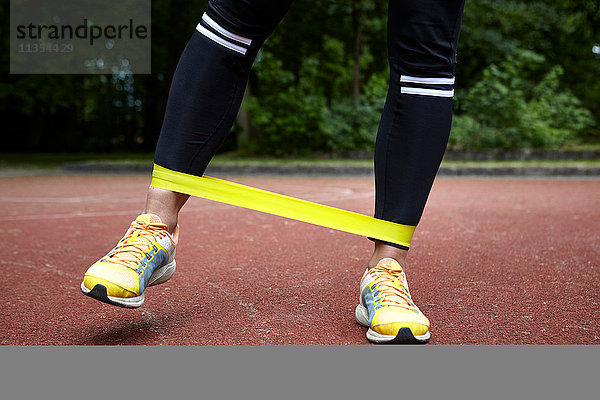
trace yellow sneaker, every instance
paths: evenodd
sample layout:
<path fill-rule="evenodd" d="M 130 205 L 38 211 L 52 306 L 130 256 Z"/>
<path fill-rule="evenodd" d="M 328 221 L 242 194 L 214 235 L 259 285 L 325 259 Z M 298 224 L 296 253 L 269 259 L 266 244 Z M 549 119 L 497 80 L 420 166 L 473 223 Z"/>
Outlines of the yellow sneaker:
<path fill-rule="evenodd" d="M 361 280 L 360 289 L 361 293 L 360 300 L 355 312 L 356 321 L 361 325 L 369 327 L 366 337 L 371 341 L 377 343 L 426 343 L 430 337 L 429 329 L 430 325 L 429 321 L 412 301 L 404 272 L 398 262 L 390 258 L 385 258 L 380 261 L 376 267 L 366 270 Z"/>
<path fill-rule="evenodd" d="M 109 304 L 130 308 L 140 307 L 144 301 L 144 291 L 146 287 L 166 282 L 175 273 L 176 265 L 174 258 L 176 245 L 178 241 L 178 226 L 172 235 L 168 232 L 167 225 L 163 224 L 158 216 L 151 214 L 142 214 L 133 221 L 130 227 L 114 249 L 88 269 L 81 284 L 81 291 L 86 295 Z"/>

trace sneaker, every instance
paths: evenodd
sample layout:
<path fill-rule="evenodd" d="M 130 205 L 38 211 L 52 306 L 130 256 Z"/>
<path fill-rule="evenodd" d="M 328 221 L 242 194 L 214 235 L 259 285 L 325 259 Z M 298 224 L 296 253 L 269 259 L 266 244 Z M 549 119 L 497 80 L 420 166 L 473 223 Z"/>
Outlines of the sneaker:
<path fill-rule="evenodd" d="M 109 253 L 90 267 L 85 274 L 81 287 L 81 291 L 88 296 L 112 305 L 130 308 L 140 307 L 144 301 L 144 291 L 146 287 L 166 282 L 175 273 L 176 265 L 174 258 L 176 245 L 178 241 L 178 226 L 172 235 L 168 232 L 167 225 L 163 224 L 158 216 L 151 214 L 142 214 L 134 220 L 125 235 Z"/>
<path fill-rule="evenodd" d="M 411 299 L 405 275 L 401 266 L 394 259 L 386 258 L 380 261 L 376 267 L 366 270 L 361 280 L 360 288 L 361 292 L 360 300 L 355 312 L 356 320 L 360 325 L 370 327 L 366 335 L 369 340 L 376 343 L 426 343 L 430 337 L 429 327 L 430 323 Z"/>

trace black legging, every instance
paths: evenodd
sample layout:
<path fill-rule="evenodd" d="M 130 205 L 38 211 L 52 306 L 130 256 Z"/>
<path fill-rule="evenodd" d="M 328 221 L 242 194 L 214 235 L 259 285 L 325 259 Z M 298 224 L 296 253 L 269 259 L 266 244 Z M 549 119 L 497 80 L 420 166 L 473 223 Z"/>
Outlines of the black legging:
<path fill-rule="evenodd" d="M 391 74 L 388 93 L 378 131 L 375 149 L 375 170 L 376 192 L 375 217 L 402 224 L 417 226 L 446 147 L 452 119 L 452 102 L 456 53 L 464 0 L 390 0 L 388 16 L 388 51 Z M 230 131 L 240 106 L 252 64 L 260 47 L 289 9 L 293 0 L 210 0 L 207 9 L 183 53 L 173 77 L 163 124 L 155 155 L 155 164 L 177 171 L 201 176 L 226 134 Z"/>

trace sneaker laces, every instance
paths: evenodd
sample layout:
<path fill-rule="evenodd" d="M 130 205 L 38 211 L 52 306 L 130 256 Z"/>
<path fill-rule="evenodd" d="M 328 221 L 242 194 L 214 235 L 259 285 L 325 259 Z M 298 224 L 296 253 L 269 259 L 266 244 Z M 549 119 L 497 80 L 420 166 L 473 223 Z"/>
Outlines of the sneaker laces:
<path fill-rule="evenodd" d="M 121 265 L 134 270 L 137 269 L 139 258 L 145 256 L 145 251 L 152 247 L 156 237 L 162 238 L 168 235 L 166 224 L 153 223 L 136 220 L 131 225 L 124 237 L 120 240 L 118 244 L 106 257 L 112 263 Z"/>
<path fill-rule="evenodd" d="M 387 306 L 398 307 L 412 311 L 416 311 L 416 307 L 411 299 L 408 287 L 404 284 L 405 280 L 404 272 L 400 269 L 393 269 L 384 264 L 374 267 L 369 271 L 375 278 L 377 288 L 382 296 L 381 306 Z"/>

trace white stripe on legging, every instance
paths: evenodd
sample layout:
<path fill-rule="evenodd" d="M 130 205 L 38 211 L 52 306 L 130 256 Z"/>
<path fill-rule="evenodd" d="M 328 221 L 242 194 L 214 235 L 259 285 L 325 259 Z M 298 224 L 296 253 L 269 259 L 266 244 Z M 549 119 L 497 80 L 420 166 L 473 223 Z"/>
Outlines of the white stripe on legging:
<path fill-rule="evenodd" d="M 208 38 L 221 45 L 229 49 L 237 52 L 244 55 L 246 54 L 247 49 L 232 43 L 216 35 L 210 31 L 205 28 L 199 23 L 196 28 L 199 32 Z"/>
<path fill-rule="evenodd" d="M 235 34 L 223 28 L 205 13 L 204 12 L 202 19 L 211 27 L 224 36 L 232 40 L 234 40 L 243 44 L 250 46 L 252 42 L 252 40 Z"/>
<path fill-rule="evenodd" d="M 432 78 L 416 77 L 401 75 L 400 82 L 427 84 L 451 85 L 455 83 L 455 77 L 449 78 Z"/>
<path fill-rule="evenodd" d="M 454 90 L 443 90 L 429 89 L 421 88 L 405 87 L 401 87 L 401 93 L 406 94 L 411 94 L 431 96 L 440 97 L 453 97 L 454 93 Z"/>

